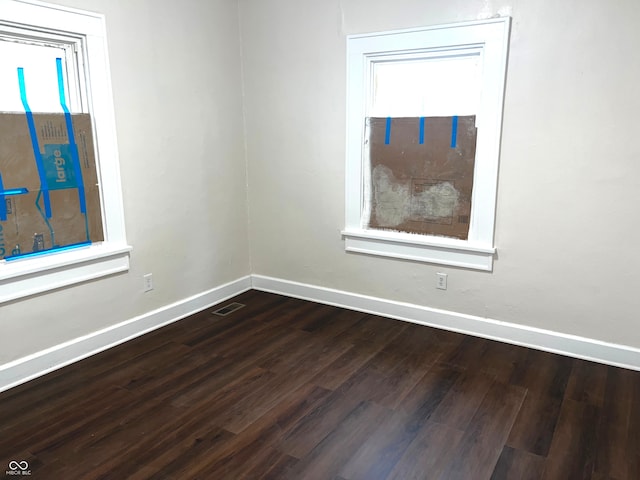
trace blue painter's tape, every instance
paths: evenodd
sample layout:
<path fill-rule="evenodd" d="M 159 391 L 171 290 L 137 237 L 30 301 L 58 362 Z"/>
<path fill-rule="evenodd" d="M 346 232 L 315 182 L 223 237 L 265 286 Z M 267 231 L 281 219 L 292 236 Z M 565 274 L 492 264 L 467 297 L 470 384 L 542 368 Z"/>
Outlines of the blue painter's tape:
<path fill-rule="evenodd" d="M 391 117 L 387 117 L 386 122 L 385 142 L 386 145 L 390 144 L 391 130 L 391 125 L 392 121 Z"/>
<path fill-rule="evenodd" d="M 457 144 L 457 140 L 458 120 L 458 116 L 453 116 L 452 119 L 451 141 L 451 148 L 456 148 Z"/>
<path fill-rule="evenodd" d="M 64 81 L 61 58 L 57 58 L 56 61 L 57 72 L 60 103 L 64 111 L 67 130 L 69 141 L 69 145 L 75 176 L 75 181 L 78 191 L 80 209 L 81 213 L 86 214 L 86 198 L 85 191 L 77 146 L 74 133 L 72 119 L 71 115 L 66 103 L 66 99 L 64 89 Z"/>
<path fill-rule="evenodd" d="M 84 216 L 85 230 L 87 242 L 91 243 L 90 236 L 90 230 L 89 225 L 88 216 L 85 212 Z"/>
<path fill-rule="evenodd" d="M 4 189 L 4 185 L 3 183 L 2 176 L 0 173 L 0 221 L 7 221 L 7 212 L 6 197 L 6 193 Z"/>
<path fill-rule="evenodd" d="M 40 206 L 40 200 L 42 196 L 42 191 L 40 190 L 36 198 L 35 203 L 36 207 L 40 214 L 43 218 L 48 228 L 50 235 L 51 243 L 54 247 L 55 245 L 55 233 L 52 226 L 51 225 L 50 220 L 46 218 L 42 209 Z"/>
<path fill-rule="evenodd" d="M 45 210 L 44 214 L 47 219 L 52 217 L 49 191 L 46 179 L 46 175 L 38 142 L 34 119 L 30 108 L 28 104 L 26 93 L 26 87 L 24 77 L 24 72 L 23 68 L 17 68 L 21 100 L 25 111 L 32 144 L 33 151 L 40 179 L 42 196 L 43 197 Z"/>
<path fill-rule="evenodd" d="M 12 196 L 21 195 L 29 193 L 29 190 L 26 188 L 16 188 L 18 189 L 13 189 L 5 190 L 4 193 L 5 196 Z"/>
<path fill-rule="evenodd" d="M 425 123 L 425 117 L 420 117 L 419 122 L 419 144 L 424 144 Z"/>
<path fill-rule="evenodd" d="M 8 190 L 4 190 L 4 184 L 2 181 L 2 175 L 0 172 L 0 221 L 7 222 L 7 215 L 12 212 L 7 210 L 7 197 L 10 197 L 14 195 L 23 195 L 30 192 L 25 188 L 12 188 Z"/>
<path fill-rule="evenodd" d="M 83 242 L 79 243 L 40 251 L 29 253 L 8 256 L 4 258 L 8 261 L 36 257 L 53 253 L 57 253 L 89 246 L 91 245 L 91 242 Z"/>
<path fill-rule="evenodd" d="M 0 221 L 7 221 L 7 217 L 8 213 L 12 213 L 7 209 L 7 197 L 12 196 L 21 195 L 25 194 L 29 192 L 27 188 L 17 188 L 5 190 L 1 173 L 0 175 Z"/>

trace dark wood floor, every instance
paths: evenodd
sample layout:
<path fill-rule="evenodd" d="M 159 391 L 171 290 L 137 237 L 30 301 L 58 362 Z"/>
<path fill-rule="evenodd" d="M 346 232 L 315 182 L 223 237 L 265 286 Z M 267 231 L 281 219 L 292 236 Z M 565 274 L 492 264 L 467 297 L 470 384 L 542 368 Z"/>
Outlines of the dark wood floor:
<path fill-rule="evenodd" d="M 29 461 L 33 479 L 342 479 L 595 479 L 640 479 L 640 373 L 606 366 L 252 290 L 234 299 L 248 306 L 224 318 L 206 311 L 1 394 L 0 398 L 0 476 L 10 461 Z"/>

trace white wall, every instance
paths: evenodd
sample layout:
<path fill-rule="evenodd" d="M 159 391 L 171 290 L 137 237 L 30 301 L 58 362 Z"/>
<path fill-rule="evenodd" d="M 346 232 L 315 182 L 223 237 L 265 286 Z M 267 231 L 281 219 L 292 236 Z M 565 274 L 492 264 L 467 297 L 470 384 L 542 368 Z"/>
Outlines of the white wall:
<path fill-rule="evenodd" d="M 237 3 L 233 0 L 146 0 L 124 1 L 102 0 L 55 0 L 59 4 L 100 12 L 106 16 L 128 240 L 134 249 L 131 255 L 131 269 L 128 273 L 0 306 L 0 365 L 10 361 L 157 309 L 249 274 L 246 187 L 246 168 L 243 130 L 240 52 Z M 142 293 L 143 273 L 153 272 L 155 291 Z"/>
<path fill-rule="evenodd" d="M 593 1 L 459 0 L 240 0 L 240 33 L 236 0 L 54 0 L 58 3 L 106 13 L 128 237 L 134 248 L 128 273 L 0 306 L 0 365 L 132 318 L 253 273 L 584 336 L 640 348 L 640 329 L 636 328 L 640 232 L 636 205 L 640 202 L 640 148 L 634 138 L 640 122 L 640 67 L 631 48 L 640 42 L 640 11 L 633 0 L 610 3 Z M 489 17 L 498 13 L 514 17 L 505 106 L 496 239 L 499 255 L 493 274 L 345 253 L 340 231 L 344 226 L 345 34 L 420 26 Z M 243 99 L 239 32 L 242 37 L 247 149 L 250 187 L 248 222 L 243 122 Z M 449 290 L 441 291 L 434 288 L 436 271 L 449 272 Z M 153 272 L 155 291 L 142 294 L 142 274 Z"/>
<path fill-rule="evenodd" d="M 636 324 L 639 303 L 640 237 L 638 206 L 640 202 L 640 143 L 636 138 L 640 125 L 640 64 L 633 55 L 633 46 L 640 43 L 640 11 L 635 0 L 618 1 L 484 0 L 239 0 L 245 81 L 245 103 L 249 173 L 249 210 L 253 273 L 547 329 L 640 348 L 640 330 Z M 505 105 L 496 236 L 498 255 L 493 274 L 345 253 L 340 231 L 344 226 L 345 78 L 345 34 L 428 25 L 491 17 L 497 14 L 513 16 Z M 434 289 L 437 270 L 449 273 L 448 291 Z"/>

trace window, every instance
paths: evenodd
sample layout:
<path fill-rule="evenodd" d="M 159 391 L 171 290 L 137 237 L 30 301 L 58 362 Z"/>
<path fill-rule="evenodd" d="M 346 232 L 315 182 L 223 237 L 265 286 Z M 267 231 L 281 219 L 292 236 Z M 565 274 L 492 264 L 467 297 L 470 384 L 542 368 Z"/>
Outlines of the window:
<path fill-rule="evenodd" d="M 0 303 L 6 301 L 126 270 L 129 266 L 129 247 L 126 242 L 113 109 L 106 46 L 104 19 L 102 15 L 29 0 L 0 0 L 0 122 L 2 129 L 0 140 Z"/>
<path fill-rule="evenodd" d="M 493 242 L 500 138 L 509 28 L 509 18 L 487 20 L 401 31 L 348 36 L 346 226 L 343 234 L 347 251 L 491 271 L 495 252 Z"/>

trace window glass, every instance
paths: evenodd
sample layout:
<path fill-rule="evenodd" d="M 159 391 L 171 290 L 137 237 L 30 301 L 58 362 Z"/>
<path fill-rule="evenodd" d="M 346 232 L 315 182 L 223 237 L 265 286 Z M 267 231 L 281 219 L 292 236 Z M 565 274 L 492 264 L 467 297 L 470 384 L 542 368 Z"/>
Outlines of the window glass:
<path fill-rule="evenodd" d="M 57 46 L 4 40 L 0 39 L 0 86 L 0 111 L 9 112 L 20 112 L 24 110 L 21 98 L 17 71 L 19 67 L 23 69 L 29 107 L 34 112 L 63 112 L 60 102 L 57 71 L 56 58 L 61 58 L 65 82 L 65 96 L 67 100 L 69 109 L 73 112 L 78 111 L 78 94 L 75 90 L 70 92 L 68 79 L 76 75 L 68 75 L 67 54 L 67 49 Z"/>
<path fill-rule="evenodd" d="M 347 40 L 347 82 L 346 221 L 343 233 L 346 251 L 486 270 L 492 270 L 495 247 L 493 243 L 502 116 L 510 23 L 510 18 L 491 19 L 404 30 L 351 35 Z"/>
<path fill-rule="evenodd" d="M 469 54 L 467 55 L 424 58 L 375 62 L 373 66 L 373 88 L 370 115 L 379 117 L 388 116 L 402 117 L 423 116 L 477 115 L 479 106 L 481 85 L 479 76 L 480 66 L 480 54 Z"/>
<path fill-rule="evenodd" d="M 128 270 L 131 247 L 127 245 L 109 69 L 104 15 L 43 2 L 0 0 L 0 159 L 0 303 Z"/>

